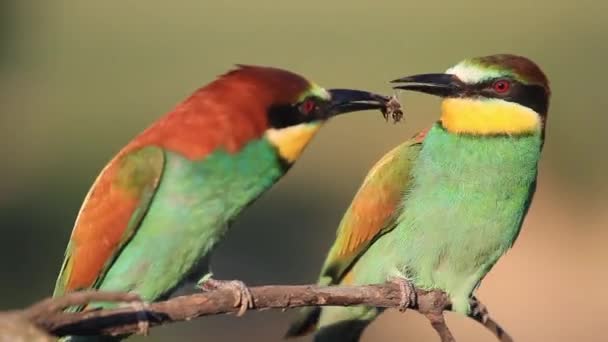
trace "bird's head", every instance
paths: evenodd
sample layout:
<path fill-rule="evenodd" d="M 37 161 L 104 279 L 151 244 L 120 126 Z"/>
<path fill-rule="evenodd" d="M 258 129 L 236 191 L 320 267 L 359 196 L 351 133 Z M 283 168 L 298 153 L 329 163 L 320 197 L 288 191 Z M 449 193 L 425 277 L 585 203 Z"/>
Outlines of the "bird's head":
<path fill-rule="evenodd" d="M 232 109 L 248 120 L 257 120 L 264 128 L 264 135 L 277 149 L 284 160 L 291 163 L 297 159 L 306 145 L 325 121 L 330 118 L 342 114 L 365 110 L 384 108 L 390 98 L 365 91 L 349 89 L 325 89 L 301 76 L 289 71 L 270 67 L 239 65 L 239 68 L 229 72 L 221 77 L 207 88 L 217 94 L 230 94 L 231 98 L 226 100 L 239 107 Z"/>
<path fill-rule="evenodd" d="M 485 135 L 506 135 L 533 134 L 544 130 L 549 104 L 550 91 L 548 79 L 538 65 L 524 57 L 506 54 L 479 57 L 465 60 L 448 69 L 445 73 L 421 74 L 402 78 L 392 81 L 399 84 L 395 88 L 422 92 L 443 97 L 442 110 L 440 122 L 447 131 L 460 134 Z"/>

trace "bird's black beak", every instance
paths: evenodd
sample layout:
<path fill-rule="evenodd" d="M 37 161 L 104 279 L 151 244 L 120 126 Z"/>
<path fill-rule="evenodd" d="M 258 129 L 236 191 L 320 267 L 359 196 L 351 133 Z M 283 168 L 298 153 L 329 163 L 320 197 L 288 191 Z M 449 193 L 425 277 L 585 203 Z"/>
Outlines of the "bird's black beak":
<path fill-rule="evenodd" d="M 392 87 L 395 89 L 400 89 L 416 91 L 438 96 L 445 97 L 455 96 L 463 90 L 464 83 L 454 75 L 438 73 L 436 74 L 422 74 L 404 77 L 391 81 L 391 83 L 406 83 Z"/>
<path fill-rule="evenodd" d="M 385 96 L 364 91 L 348 89 L 328 89 L 331 96 L 331 100 L 329 106 L 329 115 L 334 116 L 345 113 L 367 110 L 384 109 L 391 98 Z"/>

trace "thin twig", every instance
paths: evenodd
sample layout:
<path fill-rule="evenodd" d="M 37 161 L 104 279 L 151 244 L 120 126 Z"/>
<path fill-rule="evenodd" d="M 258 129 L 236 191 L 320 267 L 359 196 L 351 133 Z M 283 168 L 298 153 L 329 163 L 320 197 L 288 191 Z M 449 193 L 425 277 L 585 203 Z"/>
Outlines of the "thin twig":
<path fill-rule="evenodd" d="M 434 312 L 425 314 L 425 315 L 430 322 L 432 327 L 433 327 L 440 337 L 441 342 L 456 342 L 452 334 L 445 321 L 443 312 Z"/>
<path fill-rule="evenodd" d="M 28 318 L 40 328 L 57 336 L 74 335 L 115 335 L 137 333 L 140 328 L 142 315 L 147 317 L 150 327 L 180 321 L 186 321 L 199 317 L 237 312 L 239 307 L 234 307 L 234 296 L 231 290 L 220 290 L 177 297 L 164 301 L 152 303 L 146 306 L 143 313 L 134 305 L 107 309 L 68 313 L 61 310 L 70 305 L 83 305 L 89 302 L 109 301 L 114 302 L 132 302 L 137 300 L 136 295 L 88 291 L 69 294 L 63 297 L 44 300 L 23 311 L 23 315 Z M 250 288 L 254 304 L 254 310 L 293 308 L 307 306 L 344 306 L 363 305 L 390 308 L 398 308 L 401 302 L 401 294 L 399 285 L 392 283 L 378 285 L 356 286 L 339 286 L 321 287 L 314 285 L 276 286 L 262 286 Z M 450 309 L 451 305 L 445 294 L 439 291 L 428 291 L 416 289 L 417 300 L 409 306 L 429 317 L 434 328 L 440 335 L 443 341 L 455 341 L 444 321 L 442 311 Z M 499 337 L 509 337 L 499 341 L 512 341 L 506 332 L 490 319 L 471 316 Z"/>
<path fill-rule="evenodd" d="M 428 319 L 431 325 L 438 334 L 442 342 L 456 342 L 450 330 L 445 321 L 443 311 L 451 308 L 451 304 L 446 294 L 440 291 L 432 291 L 427 294 L 428 300 L 422 302 L 418 302 L 418 311 Z"/>
<path fill-rule="evenodd" d="M 95 301 L 102 302 L 130 302 L 141 301 L 138 295 L 133 293 L 111 292 L 103 292 L 91 290 L 75 292 L 68 295 L 60 297 L 48 298 L 32 305 L 24 311 L 25 317 L 33 321 L 44 320 L 47 315 L 51 314 L 55 314 L 71 306 L 81 306 Z"/>

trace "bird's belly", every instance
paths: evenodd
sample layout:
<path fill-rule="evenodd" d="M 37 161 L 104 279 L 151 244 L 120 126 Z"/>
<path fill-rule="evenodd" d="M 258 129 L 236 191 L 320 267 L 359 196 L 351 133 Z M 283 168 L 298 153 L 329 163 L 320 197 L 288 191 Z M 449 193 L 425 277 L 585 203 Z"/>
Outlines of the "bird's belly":
<path fill-rule="evenodd" d="M 503 189 L 495 188 L 479 189 L 468 191 L 436 194 L 427 200 L 422 200 L 426 205 L 414 205 L 403 214 L 413 218 L 402 221 L 403 227 L 399 231 L 402 243 L 399 249 L 402 256 L 402 271 L 417 282 L 418 286 L 455 290 L 465 288 L 469 290 L 478 283 L 483 275 L 511 245 L 519 227 L 528 189 Z"/>
<path fill-rule="evenodd" d="M 535 174 L 526 168 L 516 169 L 508 168 L 508 175 L 498 168 L 493 172 L 486 169 L 485 174 L 470 178 L 463 174 L 452 177 L 438 178 L 431 182 L 422 182 L 411 194 L 402 215 L 403 219 L 396 230 L 398 238 L 399 269 L 419 287 L 442 289 L 450 295 L 456 311 L 466 312 L 468 308 L 468 299 L 471 293 L 488 271 L 512 244 L 519 231 Z"/>
<path fill-rule="evenodd" d="M 109 270 L 100 287 L 106 290 L 135 291 L 146 300 L 154 300 L 175 288 L 194 271 L 204 273 L 207 265 L 206 259 L 216 244 L 224 235 L 230 222 L 241 210 L 275 182 L 281 176 L 275 159 L 268 157 L 261 151 L 246 151 L 256 163 L 247 163 L 247 159 L 225 154 L 213 155 L 200 162 L 192 162 L 178 155 L 169 153 L 162 180 L 146 215 L 133 238 L 125 247 Z"/>

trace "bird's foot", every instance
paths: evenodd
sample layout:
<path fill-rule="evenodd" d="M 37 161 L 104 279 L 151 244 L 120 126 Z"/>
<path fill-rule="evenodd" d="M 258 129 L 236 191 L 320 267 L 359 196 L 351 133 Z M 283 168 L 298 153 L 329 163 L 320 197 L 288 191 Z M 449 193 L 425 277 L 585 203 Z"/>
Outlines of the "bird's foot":
<path fill-rule="evenodd" d="M 482 303 L 474 296 L 472 296 L 470 300 L 470 311 L 469 316 L 473 317 L 477 317 L 477 318 L 482 324 L 486 324 L 489 318 L 489 312 L 486 306 Z"/>
<path fill-rule="evenodd" d="M 210 278 L 204 278 L 196 285 L 200 290 L 205 291 L 219 290 L 224 289 L 232 291 L 235 297 L 234 307 L 239 307 L 239 311 L 237 312 L 237 316 L 242 316 L 249 308 L 253 308 L 254 304 L 252 295 L 249 289 L 242 281 L 236 280 L 218 280 Z"/>
<path fill-rule="evenodd" d="M 137 319 L 138 333 L 146 337 L 149 333 L 149 326 L 150 326 L 147 313 L 149 306 L 148 304 L 140 300 L 134 301 L 124 304 L 120 305 L 132 308 L 135 312 Z"/>
<path fill-rule="evenodd" d="M 401 297 L 400 299 L 399 310 L 400 312 L 404 312 L 411 306 L 415 304 L 417 299 L 415 289 L 411 282 L 407 279 L 403 277 L 394 277 L 389 279 L 390 282 L 399 285 Z"/>

